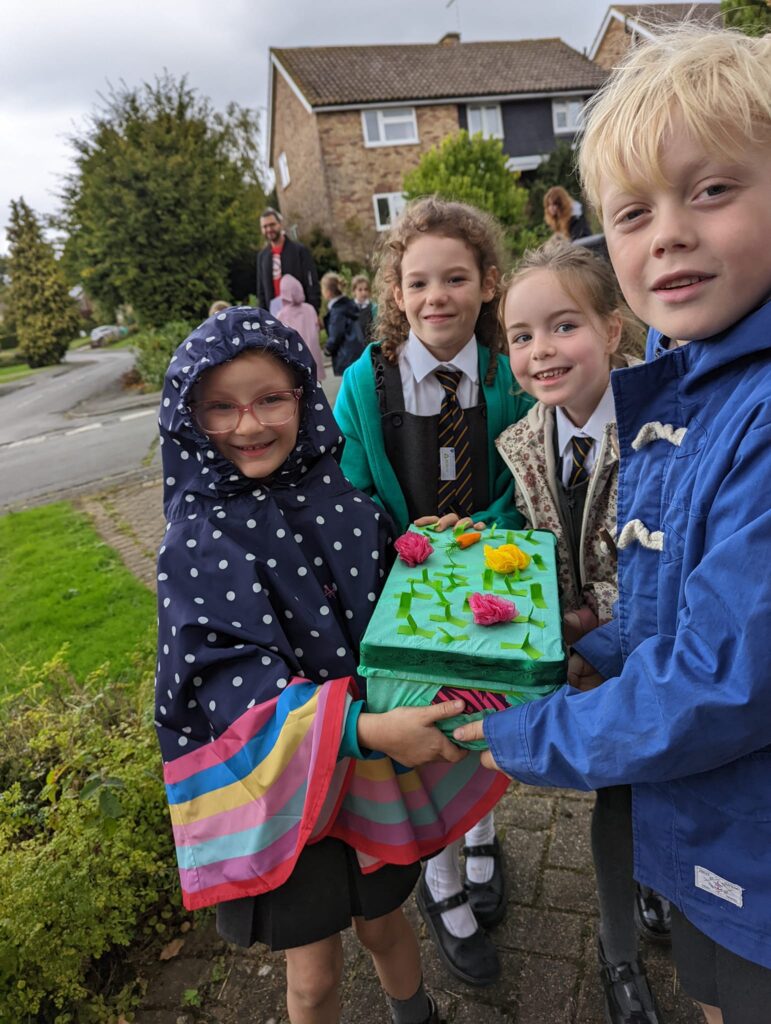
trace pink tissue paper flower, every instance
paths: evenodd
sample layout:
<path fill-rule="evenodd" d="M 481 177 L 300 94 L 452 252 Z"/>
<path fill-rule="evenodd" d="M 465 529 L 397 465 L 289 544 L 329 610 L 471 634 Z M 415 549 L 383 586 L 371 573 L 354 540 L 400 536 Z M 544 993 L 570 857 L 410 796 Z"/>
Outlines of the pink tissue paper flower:
<path fill-rule="evenodd" d="M 473 593 L 468 598 L 469 606 L 473 614 L 475 624 L 487 626 L 510 621 L 519 615 L 518 610 L 513 602 L 489 594 Z"/>
<path fill-rule="evenodd" d="M 408 531 L 395 540 L 394 546 L 401 560 L 410 567 L 414 567 L 424 562 L 433 553 L 434 549 L 427 539 L 421 534 L 412 531 Z"/>

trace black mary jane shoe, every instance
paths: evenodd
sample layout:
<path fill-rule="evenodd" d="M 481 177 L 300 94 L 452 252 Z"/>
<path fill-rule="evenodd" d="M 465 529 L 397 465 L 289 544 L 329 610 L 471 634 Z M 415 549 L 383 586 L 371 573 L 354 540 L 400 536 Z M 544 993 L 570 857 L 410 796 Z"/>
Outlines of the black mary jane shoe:
<path fill-rule="evenodd" d="M 463 846 L 463 853 L 466 857 L 483 856 L 492 857 L 494 861 L 493 875 L 489 881 L 484 883 L 473 882 L 466 877 L 464 881 L 464 889 L 468 895 L 470 904 L 477 920 L 484 929 L 492 928 L 503 920 L 506 910 L 506 891 L 503 867 L 503 854 L 496 834 L 493 843 L 476 846 Z"/>
<path fill-rule="evenodd" d="M 647 940 L 659 945 L 671 945 L 671 915 L 669 901 L 659 895 L 654 891 L 645 886 L 638 884 L 636 888 L 634 910 L 636 927 L 640 935 Z"/>
<path fill-rule="evenodd" d="M 601 941 L 598 941 L 598 956 L 601 982 L 603 993 L 606 1024 L 661 1024 L 661 1020 L 655 1000 L 649 986 L 644 966 L 639 959 L 629 962 L 614 964 L 606 959 Z"/>
<path fill-rule="evenodd" d="M 446 1024 L 445 1020 L 439 1016 L 439 1011 L 435 1000 L 430 994 L 426 994 L 429 1002 L 430 1010 L 429 1016 L 423 1024 Z"/>
<path fill-rule="evenodd" d="M 452 974 L 467 984 L 479 987 L 491 986 L 499 978 L 501 970 L 500 962 L 495 946 L 482 928 L 466 938 L 458 938 L 452 935 L 443 924 L 441 914 L 468 901 L 468 896 L 464 891 L 440 901 L 433 901 L 423 872 L 419 880 L 416 895 L 416 902 L 441 959 Z"/>

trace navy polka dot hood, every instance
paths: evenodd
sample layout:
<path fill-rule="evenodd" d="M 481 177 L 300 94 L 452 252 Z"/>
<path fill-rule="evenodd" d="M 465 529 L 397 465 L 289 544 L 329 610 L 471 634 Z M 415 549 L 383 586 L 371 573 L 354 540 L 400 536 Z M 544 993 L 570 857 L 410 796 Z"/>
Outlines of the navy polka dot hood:
<path fill-rule="evenodd" d="M 382 585 L 392 528 L 386 513 L 347 481 L 338 466 L 343 442 L 324 393 L 315 380 L 315 361 L 299 335 L 261 310 L 241 307 L 222 311 L 199 326 L 175 352 L 166 375 L 159 419 L 165 484 L 164 507 L 168 524 L 158 563 L 159 636 L 156 690 L 156 719 L 164 760 L 168 762 L 218 737 L 248 709 L 278 696 L 292 679 L 304 678 L 321 685 L 327 680 L 356 674 L 359 642 Z M 301 416 L 296 447 L 269 480 L 248 479 L 215 448 L 195 424 L 190 413 L 191 389 L 206 370 L 236 358 L 242 351 L 257 349 L 274 355 L 288 364 L 302 383 Z"/>

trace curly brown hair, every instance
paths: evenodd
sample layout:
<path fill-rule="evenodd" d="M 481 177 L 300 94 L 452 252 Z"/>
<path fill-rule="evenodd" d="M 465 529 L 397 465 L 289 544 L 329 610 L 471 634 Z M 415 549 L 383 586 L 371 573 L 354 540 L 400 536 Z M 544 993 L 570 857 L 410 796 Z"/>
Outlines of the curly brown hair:
<path fill-rule="evenodd" d="M 573 215 L 573 200 L 567 191 L 562 186 L 553 186 L 545 193 L 543 201 L 544 209 L 544 221 L 553 233 L 570 239 L 570 222 Z M 556 216 L 552 215 L 547 208 L 551 205 L 555 205 L 558 210 Z"/>
<path fill-rule="evenodd" d="M 406 341 L 410 329 L 406 314 L 398 307 L 393 291 L 394 285 L 400 285 L 403 256 L 411 242 L 423 234 L 461 240 L 474 252 L 482 280 L 492 269 L 501 270 L 503 256 L 502 231 L 496 220 L 490 215 L 470 205 L 430 196 L 412 201 L 404 209 L 385 236 L 380 250 L 375 284 L 378 312 L 375 327 L 375 337 L 379 339 L 384 357 L 392 364 L 397 364 L 399 351 Z M 475 328 L 476 341 L 490 349 L 491 357 L 485 384 L 491 384 L 497 369 L 497 354 L 503 350 L 503 340 L 496 314 L 499 287 L 496 281 L 496 292 L 491 300 L 482 304 Z"/>
<path fill-rule="evenodd" d="M 626 366 L 625 355 L 640 357 L 644 354 L 645 329 L 632 313 L 625 301 L 610 263 L 584 247 L 574 245 L 557 234 L 536 249 L 527 250 L 501 284 L 498 317 L 501 331 L 505 337 L 504 309 L 506 296 L 511 287 L 535 270 L 547 270 L 557 275 L 564 290 L 587 314 L 604 321 L 612 315 L 620 316 L 622 327 L 618 350 L 611 355 L 611 368 Z"/>

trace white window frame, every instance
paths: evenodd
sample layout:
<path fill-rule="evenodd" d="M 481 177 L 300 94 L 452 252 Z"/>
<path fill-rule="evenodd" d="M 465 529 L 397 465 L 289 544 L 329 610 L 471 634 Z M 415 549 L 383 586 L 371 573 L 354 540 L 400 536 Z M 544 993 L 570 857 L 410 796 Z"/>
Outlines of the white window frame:
<path fill-rule="evenodd" d="M 581 126 L 583 109 L 586 101 L 584 97 L 565 97 L 564 99 L 552 99 L 552 109 L 553 131 L 555 135 L 575 134 Z M 559 125 L 558 120 L 558 114 L 565 114 L 566 125 Z"/>
<path fill-rule="evenodd" d="M 484 139 L 490 138 L 503 139 L 504 135 L 501 109 L 500 104 L 476 104 L 466 106 L 468 135 L 481 134 Z M 478 114 L 481 126 L 478 132 L 471 130 L 471 120 L 472 114 Z"/>
<path fill-rule="evenodd" d="M 281 188 L 285 189 L 290 185 L 291 181 L 286 153 L 283 151 L 278 155 L 277 164 Z"/>
<path fill-rule="evenodd" d="M 419 140 L 415 107 L 409 106 L 390 108 L 371 108 L 363 109 L 361 113 L 363 137 L 365 148 L 418 144 Z M 388 126 L 395 124 L 408 124 L 411 129 L 411 136 L 403 139 L 389 139 L 385 137 Z M 367 114 L 377 116 L 377 138 L 371 140 L 368 133 Z"/>
<path fill-rule="evenodd" d="M 373 195 L 373 204 L 376 227 L 377 231 L 384 231 L 388 229 L 406 204 L 406 200 L 403 193 L 399 192 L 392 192 L 388 193 L 377 193 Z M 378 204 L 379 200 L 387 200 L 389 211 L 389 218 L 387 222 L 381 222 L 379 206 Z"/>

